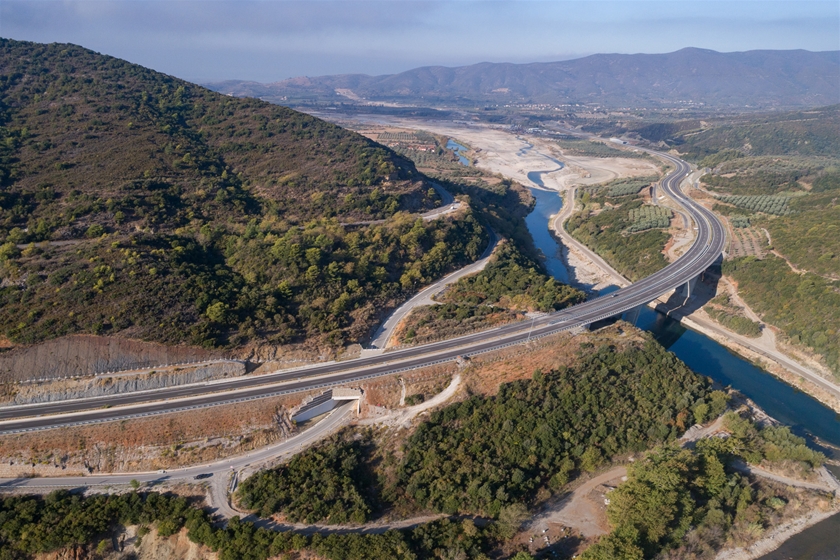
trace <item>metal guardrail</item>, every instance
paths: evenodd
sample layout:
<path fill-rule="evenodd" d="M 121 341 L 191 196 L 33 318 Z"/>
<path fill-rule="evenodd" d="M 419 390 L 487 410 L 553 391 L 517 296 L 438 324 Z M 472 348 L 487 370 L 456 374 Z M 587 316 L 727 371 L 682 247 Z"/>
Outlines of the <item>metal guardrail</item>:
<path fill-rule="evenodd" d="M 461 355 L 478 355 L 529 342 L 557 333 L 578 328 L 607 318 L 616 316 L 641 304 L 639 298 L 659 290 L 658 294 L 649 299 L 654 299 L 663 293 L 674 288 L 674 283 L 666 280 L 670 277 L 666 275 L 657 279 L 640 294 L 625 296 L 628 301 L 622 304 L 621 299 L 602 298 L 609 310 L 584 319 L 575 320 L 571 317 L 563 317 L 571 313 L 568 309 L 552 314 L 556 319 L 540 325 L 537 333 L 529 334 L 527 338 L 523 337 L 525 331 L 501 332 L 496 336 L 509 340 L 473 350 L 465 347 Z M 129 418 L 137 418 L 242 402 L 306 391 L 395 374 L 400 372 L 422 368 L 452 361 L 456 358 L 457 346 L 438 350 L 438 351 L 451 353 L 446 357 L 400 367 L 386 368 L 379 372 L 365 375 L 357 375 L 334 381 L 328 381 L 291 389 L 282 389 L 241 397 L 224 398 L 208 403 L 172 407 L 164 410 L 112 416 L 76 422 L 62 423 L 63 426 L 94 424 Z M 709 260 L 710 254 L 705 248 L 687 262 L 682 262 L 671 275 L 681 274 L 685 277 L 685 272 L 693 270 L 699 262 Z M 715 229 L 710 220 L 703 211 L 691 208 L 695 221 L 701 219 L 705 221 L 712 236 Z M 40 430 L 55 426 L 44 426 L 5 431 L 5 433 L 15 433 Z M 677 175 L 671 176 L 670 181 L 679 180 L 685 170 L 678 167 Z M 588 306 L 588 313 L 597 312 L 598 304 Z M 674 195 L 680 203 L 689 203 L 684 196 Z M 465 340 L 463 344 L 482 344 L 480 339 L 470 342 Z M 667 155 L 662 156 L 684 166 L 685 164 Z M 256 384 L 251 387 L 244 387 L 239 390 L 249 390 L 257 388 Z M 407 357 L 407 359 L 418 359 L 422 356 Z M 276 381 L 276 383 L 285 383 L 293 380 Z M 335 375 L 341 372 L 327 373 L 323 375 Z M 209 391 L 204 393 L 205 397 L 214 393 Z M 430 347 L 428 352 L 434 352 L 436 348 Z M 687 280 L 683 278 L 677 287 Z M 634 289 L 632 285 L 624 290 Z M 657 275 L 674 265 L 670 265 Z M 712 244 L 708 241 L 706 249 Z M 698 275 L 702 270 L 695 271 Z M 550 328 L 561 323 L 565 324 Z"/>

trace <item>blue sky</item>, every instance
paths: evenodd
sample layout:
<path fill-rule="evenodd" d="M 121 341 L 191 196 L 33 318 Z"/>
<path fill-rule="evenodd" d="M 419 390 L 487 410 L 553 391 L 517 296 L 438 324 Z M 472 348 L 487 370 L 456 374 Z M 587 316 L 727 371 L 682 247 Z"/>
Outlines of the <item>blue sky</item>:
<path fill-rule="evenodd" d="M 600 52 L 639 53 L 663 53 L 690 46 L 726 51 L 764 49 L 840 50 L 840 1 L 758 1 L 676 0 L 654 1 L 619 0 L 545 1 L 533 0 L 499 1 L 462 0 L 436 1 L 299 0 L 295 1 L 183 0 L 1 0 L 0 5 L 0 36 L 42 42 L 71 42 L 197 82 L 240 79 L 268 82 L 295 76 L 346 73 L 386 74 L 428 65 L 454 66 L 482 62 L 529 62 L 569 59 Z"/>

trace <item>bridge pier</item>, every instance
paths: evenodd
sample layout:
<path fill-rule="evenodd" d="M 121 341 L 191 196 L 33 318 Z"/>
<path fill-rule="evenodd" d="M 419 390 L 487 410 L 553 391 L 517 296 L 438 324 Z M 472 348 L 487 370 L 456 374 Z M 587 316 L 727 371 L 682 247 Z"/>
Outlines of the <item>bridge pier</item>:
<path fill-rule="evenodd" d="M 623 313 L 622 318 L 627 322 L 635 326 L 638 320 L 643 306 L 638 306 Z"/>
<path fill-rule="evenodd" d="M 686 299 L 690 298 L 695 290 L 697 282 L 700 277 L 696 276 L 683 285 L 683 293 Z"/>

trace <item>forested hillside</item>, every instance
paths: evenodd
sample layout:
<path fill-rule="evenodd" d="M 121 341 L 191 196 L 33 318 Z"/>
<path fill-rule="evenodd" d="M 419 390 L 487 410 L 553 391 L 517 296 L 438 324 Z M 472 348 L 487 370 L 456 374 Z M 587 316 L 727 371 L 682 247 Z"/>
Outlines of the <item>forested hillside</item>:
<path fill-rule="evenodd" d="M 225 560 L 265 560 L 299 552 L 301 557 L 316 557 L 332 560 L 416 560 L 428 558 L 488 558 L 484 555 L 498 538 L 495 527 L 479 528 L 468 519 L 462 523 L 445 519 L 400 531 L 393 530 L 383 534 L 351 534 L 310 535 L 259 528 L 235 518 L 224 527 L 215 526 L 210 515 L 185 498 L 166 494 L 133 492 L 117 495 L 96 495 L 84 497 L 61 490 L 44 497 L 28 496 L 9 496 L 0 503 L 0 548 L 4 558 L 19 560 L 40 557 L 39 553 L 71 554 L 75 557 L 100 557 L 114 550 L 112 543 L 126 525 L 137 525 L 136 547 L 153 525 L 160 537 L 168 537 L 186 527 L 190 540 L 218 553 L 219 558 Z"/>
<path fill-rule="evenodd" d="M 751 463 L 794 464 L 807 471 L 820 465 L 826 457 L 809 449 L 802 438 L 792 435 L 788 428 L 771 426 L 759 429 L 750 421 L 730 412 L 725 417 L 726 437 L 702 439 L 694 449 L 680 449 L 675 446 L 663 446 L 629 468 L 628 480 L 610 494 L 607 513 L 613 531 L 587 550 L 580 558 L 587 560 L 638 559 L 660 557 L 712 560 L 723 546 L 747 546 L 770 527 L 777 525 L 798 513 L 800 496 L 794 487 L 754 481 L 733 467 L 734 462 L 744 458 Z M 667 556 L 659 556 L 664 551 L 671 551 Z"/>
<path fill-rule="evenodd" d="M 334 346 L 363 339 L 379 319 L 380 311 L 396 303 L 417 286 L 477 257 L 487 242 L 486 233 L 468 211 L 456 217 L 427 222 L 397 213 L 422 211 L 439 203 L 437 194 L 409 160 L 361 136 L 315 118 L 257 100 L 231 98 L 133 64 L 74 46 L 0 40 L 0 289 L 0 335 L 16 343 L 33 343 L 71 333 L 109 334 L 165 342 L 231 347 L 247 344 L 321 341 Z M 389 217 L 382 224 L 341 225 Z"/>
<path fill-rule="evenodd" d="M 740 118 L 731 123 L 724 122 L 711 126 L 684 130 L 670 140 L 687 159 L 700 159 L 727 150 L 736 150 L 748 155 L 828 156 L 833 157 L 837 155 L 837 131 L 840 126 L 840 104 L 811 110 L 788 113 L 760 115 Z"/>
<path fill-rule="evenodd" d="M 533 378 L 502 385 L 497 395 L 490 397 L 474 396 L 439 410 L 418 426 L 398 451 L 388 451 L 389 442 L 378 440 L 379 451 L 371 451 L 351 437 L 308 451 L 281 468 L 260 473 L 246 480 L 238 491 L 243 503 L 265 515 L 278 512 L 292 519 L 333 522 L 349 519 L 364 520 L 376 507 L 395 508 L 404 513 L 428 510 L 503 518 L 524 504 L 538 504 L 583 472 L 592 472 L 619 454 L 641 451 L 678 437 L 687 427 L 722 413 L 728 399 L 650 339 L 631 341 L 622 346 L 584 344 L 574 367 L 534 373 Z M 314 479 L 329 483 L 303 487 L 309 499 L 298 498 L 304 469 Z"/>
<path fill-rule="evenodd" d="M 697 165 L 711 169 L 701 180 L 703 187 L 716 197 L 712 208 L 729 220 L 732 238 L 722 272 L 737 281 L 738 291 L 746 302 L 770 324 L 779 328 L 790 342 L 815 352 L 836 375 L 840 375 L 840 334 L 835 327 L 840 321 L 840 238 L 837 234 L 840 227 L 840 167 L 838 131 L 840 124 L 840 107 L 835 106 L 819 110 L 774 116 L 754 117 L 746 122 L 719 127 L 688 137 L 681 148 L 696 154 L 705 154 Z M 732 246 L 744 232 L 752 239 L 761 239 L 760 246 L 745 254 Z"/>

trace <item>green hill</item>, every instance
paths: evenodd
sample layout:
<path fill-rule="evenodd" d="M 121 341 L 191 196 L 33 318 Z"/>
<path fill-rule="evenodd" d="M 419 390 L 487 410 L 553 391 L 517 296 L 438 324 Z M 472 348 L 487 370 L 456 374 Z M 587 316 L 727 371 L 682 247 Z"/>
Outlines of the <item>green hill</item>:
<path fill-rule="evenodd" d="M 749 228 L 758 239 L 767 240 L 762 258 L 730 253 L 722 271 L 735 280 L 740 294 L 749 306 L 770 324 L 778 328 L 786 341 L 812 352 L 840 378 L 840 334 L 835 326 L 840 322 L 840 239 L 837 234 L 840 227 L 840 171 L 840 145 L 837 132 L 840 128 L 840 104 L 808 111 L 745 116 L 708 126 L 704 130 L 685 133 L 670 140 L 683 155 L 698 162 L 698 167 L 707 167 L 712 171 L 701 179 L 705 187 L 717 196 L 714 210 L 738 220 L 742 227 Z"/>
<path fill-rule="evenodd" d="M 211 346 L 318 341 L 336 345 L 366 337 L 381 312 L 417 285 L 477 256 L 486 242 L 484 231 L 470 214 L 427 222 L 401 214 L 435 207 L 439 198 L 409 160 L 361 136 L 315 118 L 258 100 L 229 97 L 151 70 L 72 45 L 48 45 L 0 39 L 0 76 L 0 334 L 16 343 L 34 343 L 65 334 L 88 332 Z M 350 228 L 341 223 L 385 219 L 386 223 Z"/>
<path fill-rule="evenodd" d="M 695 161 L 724 152 L 730 156 L 741 155 L 761 156 L 772 155 L 837 157 L 837 131 L 840 126 L 840 104 L 805 111 L 760 114 L 736 118 L 729 122 L 724 121 L 705 128 L 687 126 L 694 122 L 676 123 L 670 125 L 675 129 L 672 136 L 667 141 L 675 146 L 684 157 Z M 711 159 L 705 165 L 715 166 L 717 162 Z M 663 138 L 651 138 L 655 141 Z"/>

